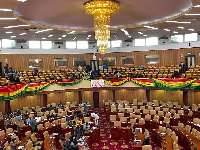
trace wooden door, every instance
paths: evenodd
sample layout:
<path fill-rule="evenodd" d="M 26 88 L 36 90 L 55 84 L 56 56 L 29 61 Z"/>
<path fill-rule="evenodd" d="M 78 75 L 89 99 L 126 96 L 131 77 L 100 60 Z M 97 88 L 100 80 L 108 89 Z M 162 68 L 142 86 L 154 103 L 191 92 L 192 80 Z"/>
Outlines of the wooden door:
<path fill-rule="evenodd" d="M 93 92 L 93 98 L 94 108 L 99 108 L 99 92 Z"/>

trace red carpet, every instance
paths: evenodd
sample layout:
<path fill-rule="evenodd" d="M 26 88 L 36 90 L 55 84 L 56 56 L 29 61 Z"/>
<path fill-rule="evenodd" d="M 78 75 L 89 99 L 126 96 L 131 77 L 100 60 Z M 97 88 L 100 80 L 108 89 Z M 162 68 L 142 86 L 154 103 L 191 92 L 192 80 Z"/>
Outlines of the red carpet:
<path fill-rule="evenodd" d="M 103 110 L 102 108 L 98 109 L 93 109 L 93 112 L 98 113 L 99 113 L 99 118 L 100 116 L 99 120 L 100 134 L 100 140 L 95 143 L 92 144 L 91 150 L 107 150 L 105 149 L 114 150 L 131 150 L 131 145 L 130 141 L 120 140 L 113 140 L 109 138 L 110 136 L 110 128 L 108 123 L 106 123 L 106 118 L 105 114 L 102 114 Z"/>

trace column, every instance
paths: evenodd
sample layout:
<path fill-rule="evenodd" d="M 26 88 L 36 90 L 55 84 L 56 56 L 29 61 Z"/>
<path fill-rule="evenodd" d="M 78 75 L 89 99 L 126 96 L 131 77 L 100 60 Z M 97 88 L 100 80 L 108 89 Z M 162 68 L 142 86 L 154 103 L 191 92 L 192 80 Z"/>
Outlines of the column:
<path fill-rule="evenodd" d="M 115 90 L 112 90 L 113 96 L 113 102 L 115 102 Z"/>
<path fill-rule="evenodd" d="M 148 88 L 146 91 L 146 96 L 147 102 L 150 102 L 150 90 Z"/>
<path fill-rule="evenodd" d="M 6 102 L 5 100 L 5 113 L 11 112 L 10 101 L 11 100 L 7 100 Z"/>
<path fill-rule="evenodd" d="M 47 94 L 43 94 L 43 107 L 47 107 Z"/>
<path fill-rule="evenodd" d="M 78 91 L 79 103 L 83 102 L 82 101 L 82 91 Z"/>
<path fill-rule="evenodd" d="M 188 95 L 189 97 L 188 91 L 183 91 L 183 105 L 189 106 L 188 105 Z"/>

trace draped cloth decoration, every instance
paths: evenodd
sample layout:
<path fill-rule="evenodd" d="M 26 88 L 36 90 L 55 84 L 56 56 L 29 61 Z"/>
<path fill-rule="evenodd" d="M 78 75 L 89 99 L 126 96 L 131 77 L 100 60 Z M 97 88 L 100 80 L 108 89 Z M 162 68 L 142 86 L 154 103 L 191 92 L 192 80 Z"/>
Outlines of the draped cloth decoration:
<path fill-rule="evenodd" d="M 105 79 L 107 80 L 103 80 L 108 84 L 114 86 L 119 86 L 124 84 L 125 82 L 126 84 L 127 79 Z"/>
<path fill-rule="evenodd" d="M 81 82 L 82 81 L 84 80 L 82 79 L 74 79 L 72 80 L 68 80 L 56 81 L 55 83 L 62 86 L 72 86 L 77 84 Z"/>
<path fill-rule="evenodd" d="M 152 77 L 152 80 L 155 84 L 158 88 L 159 87 L 164 90 L 169 91 L 174 91 L 181 90 L 185 88 L 190 88 L 192 83 L 193 83 L 197 80 L 199 79 L 173 79 L 169 78 L 163 79 L 153 79 Z"/>
<path fill-rule="evenodd" d="M 24 91 L 28 88 L 29 84 L 30 83 L 26 83 L 24 84 L 11 85 L 5 86 L 0 86 L 0 100 L 12 100 L 17 98 L 24 93 L 26 92 Z"/>
<path fill-rule="evenodd" d="M 150 79 L 146 79 L 136 78 L 132 78 L 131 81 L 132 82 L 136 84 L 137 85 L 147 88 L 152 88 L 157 87 L 155 83 Z"/>
<path fill-rule="evenodd" d="M 26 93 L 34 93 L 42 91 L 48 87 L 49 85 L 50 87 L 51 82 L 44 82 L 42 83 L 30 83 L 28 87 L 25 92 Z"/>

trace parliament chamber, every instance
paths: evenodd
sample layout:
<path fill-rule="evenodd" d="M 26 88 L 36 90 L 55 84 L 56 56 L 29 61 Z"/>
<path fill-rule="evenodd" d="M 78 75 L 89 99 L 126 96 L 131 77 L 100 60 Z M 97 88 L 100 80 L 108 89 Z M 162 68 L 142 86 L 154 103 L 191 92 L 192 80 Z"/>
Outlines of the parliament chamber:
<path fill-rule="evenodd" d="M 133 150 L 200 150 L 200 43 L 200 0 L 169 0 L 165 1 L 155 0 L 148 1 L 144 0 L 55 0 L 0 0 L 0 150 Z"/>

